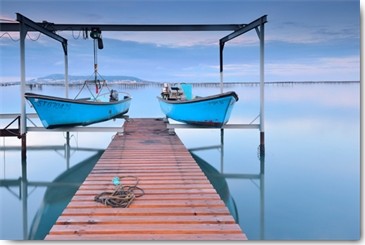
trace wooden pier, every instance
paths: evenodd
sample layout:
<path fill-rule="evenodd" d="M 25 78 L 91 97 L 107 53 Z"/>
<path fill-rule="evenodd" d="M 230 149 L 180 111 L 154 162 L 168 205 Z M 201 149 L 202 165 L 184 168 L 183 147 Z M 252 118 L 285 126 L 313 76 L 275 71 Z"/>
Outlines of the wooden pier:
<path fill-rule="evenodd" d="M 235 222 L 224 203 L 199 167 L 180 140 L 176 135 L 169 135 L 166 125 L 161 119 L 131 119 L 125 123 L 124 133 L 116 135 L 100 159 L 56 222 L 45 239 L 50 240 L 247 240 L 246 236 Z M 115 188 L 112 182 L 113 177 L 134 176 L 139 178 L 138 186 L 144 190 L 144 195 L 135 199 L 128 208 L 113 208 L 94 201 L 95 196 L 106 191 L 113 191 Z"/>

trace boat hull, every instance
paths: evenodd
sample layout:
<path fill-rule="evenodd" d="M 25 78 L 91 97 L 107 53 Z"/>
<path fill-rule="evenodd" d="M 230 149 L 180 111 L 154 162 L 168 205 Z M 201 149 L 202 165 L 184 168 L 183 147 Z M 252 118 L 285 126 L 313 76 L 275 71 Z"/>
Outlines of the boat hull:
<path fill-rule="evenodd" d="M 237 100 L 238 102 L 238 95 L 234 92 L 227 92 L 221 94 L 189 100 L 185 101 L 171 100 L 162 99 L 161 97 L 157 97 L 162 111 L 167 117 L 177 121 L 189 124 L 205 126 L 212 127 L 221 127 L 227 123 L 230 117 L 231 112 L 234 105 Z"/>
<path fill-rule="evenodd" d="M 31 93 L 26 93 L 25 98 L 29 100 L 33 106 L 39 117 L 43 126 L 48 129 L 62 127 L 82 126 L 86 126 L 91 124 L 108 120 L 124 114 L 128 112 L 132 98 L 128 97 L 118 101 L 108 102 L 102 102 L 86 100 L 76 100 L 57 97 L 40 95 Z"/>

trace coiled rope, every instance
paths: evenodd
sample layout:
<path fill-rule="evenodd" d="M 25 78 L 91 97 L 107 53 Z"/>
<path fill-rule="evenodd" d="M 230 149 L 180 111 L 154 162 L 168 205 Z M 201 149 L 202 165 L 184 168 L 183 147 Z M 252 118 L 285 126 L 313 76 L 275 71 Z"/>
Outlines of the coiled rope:
<path fill-rule="evenodd" d="M 107 206 L 110 206 L 114 208 L 116 207 L 127 208 L 132 203 L 134 199 L 140 197 L 144 195 L 144 193 L 143 189 L 137 186 L 139 180 L 137 177 L 133 176 L 122 176 L 121 178 L 117 177 L 114 177 L 112 181 L 115 186 L 115 190 L 112 192 L 103 192 L 96 196 L 95 196 L 94 200 L 103 204 Z M 120 179 L 124 179 L 122 178 L 131 178 L 135 179 L 135 184 L 133 185 L 122 185 Z"/>

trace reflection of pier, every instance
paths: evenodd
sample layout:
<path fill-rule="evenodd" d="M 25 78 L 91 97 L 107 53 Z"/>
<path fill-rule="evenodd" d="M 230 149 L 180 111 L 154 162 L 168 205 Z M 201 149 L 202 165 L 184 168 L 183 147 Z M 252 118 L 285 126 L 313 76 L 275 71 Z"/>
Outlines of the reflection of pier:
<path fill-rule="evenodd" d="M 21 176 L 16 179 L 0 179 L 0 188 L 4 188 L 22 202 L 22 227 L 23 239 L 43 239 L 46 234 L 54 222 L 72 197 L 83 180 L 90 171 L 103 152 L 101 149 L 83 148 L 80 147 L 74 148 L 67 144 L 63 145 L 45 146 L 28 146 L 26 151 L 53 151 L 65 159 L 67 169 L 52 181 L 29 181 L 28 179 L 26 158 L 22 158 L 21 163 Z M 28 219 L 28 199 L 35 189 L 41 187 L 47 187 L 44 197 L 43 202 L 37 213 L 29 230 Z M 73 151 L 82 151 L 94 153 L 90 157 L 70 167 L 70 159 Z M 1 151 L 21 151 L 21 146 L 5 146 L 0 148 Z M 14 187 L 18 187 L 18 192 L 14 191 Z"/>
<path fill-rule="evenodd" d="M 222 183 L 212 183 L 212 185 L 216 188 L 215 184 L 218 186 L 226 185 L 228 184 L 224 183 L 226 179 L 232 179 L 251 180 L 249 181 L 258 180 L 260 184 L 253 183 L 259 189 L 260 195 L 260 239 L 263 240 L 265 239 L 265 180 L 264 176 L 265 172 L 265 156 L 258 154 L 260 163 L 259 173 L 255 173 L 251 174 L 247 173 L 228 173 L 224 171 L 224 129 L 221 129 L 220 140 L 220 145 L 207 146 L 190 148 L 189 150 L 200 166 L 198 158 L 201 163 L 210 165 L 210 169 L 214 167 L 209 164 L 195 154 L 195 152 L 209 150 L 218 149 L 220 153 L 220 169 L 215 171 L 211 170 L 206 174 L 211 182 L 218 181 Z M 219 193 L 221 196 L 226 197 L 227 201 L 226 205 L 230 209 L 231 213 L 235 212 L 237 215 L 236 221 L 239 222 L 239 218 L 238 213 L 235 209 L 234 197 L 231 197 L 229 191 L 228 186 L 225 189 L 221 188 L 223 192 L 226 191 L 229 193 Z M 229 199 L 233 199 L 234 207 L 230 208 L 228 203 Z M 204 167 L 201 166 L 204 172 Z M 211 178 L 208 177 L 211 175 Z M 223 200 L 226 198 L 222 198 Z M 219 190 L 216 191 L 219 192 Z"/>

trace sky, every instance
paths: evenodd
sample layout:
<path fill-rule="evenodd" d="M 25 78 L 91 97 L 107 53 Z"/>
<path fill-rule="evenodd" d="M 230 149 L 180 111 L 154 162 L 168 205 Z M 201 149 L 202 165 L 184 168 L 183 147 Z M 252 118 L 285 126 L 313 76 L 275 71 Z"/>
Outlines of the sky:
<path fill-rule="evenodd" d="M 80 0 L 0 0 L 0 22 L 16 19 L 16 13 L 20 13 L 36 22 L 46 21 L 61 24 L 223 24 L 247 24 L 266 14 L 268 21 L 265 25 L 265 82 L 288 81 L 360 81 L 360 0 L 354 0 L 202 0 L 148 0 L 106 0 L 102 1 Z M 172 82 L 219 82 L 219 39 L 231 33 L 229 30 L 218 32 L 102 32 L 104 49 L 98 51 L 98 71 L 101 76 L 114 75 L 134 76 L 147 81 Z M 260 82 L 260 52 L 259 39 L 254 29 L 227 43 L 224 49 L 224 82 Z M 64 59 L 62 46 L 58 42 L 36 32 L 28 32 L 26 43 L 26 79 L 64 73 Z M 68 51 L 69 75 L 93 75 L 93 39 L 83 39 L 83 35 L 77 31 L 56 32 L 68 40 Z M 8 33 L 0 32 L 0 73 L 1 81 L 20 80 L 20 59 L 19 36 L 17 32 Z"/>

